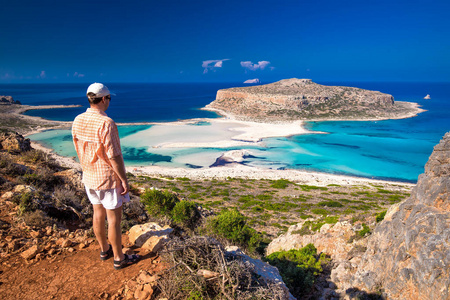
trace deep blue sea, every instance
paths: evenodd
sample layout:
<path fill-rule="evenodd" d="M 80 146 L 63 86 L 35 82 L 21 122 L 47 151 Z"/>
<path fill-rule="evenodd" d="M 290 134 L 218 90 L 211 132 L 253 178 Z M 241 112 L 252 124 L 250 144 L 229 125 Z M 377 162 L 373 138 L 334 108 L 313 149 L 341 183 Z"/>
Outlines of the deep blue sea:
<path fill-rule="evenodd" d="M 311 134 L 288 137 L 265 139 L 262 146 L 244 147 L 251 150 L 253 155 L 245 160 L 245 164 L 268 168 L 285 169 L 304 169 L 332 173 L 411 182 L 416 182 L 419 174 L 423 173 L 425 164 L 434 147 L 446 132 L 450 130 L 450 83 L 417 83 L 391 82 L 387 83 L 373 82 L 319 82 L 320 84 L 349 86 L 379 91 L 393 95 L 396 101 L 418 102 L 427 111 L 409 119 L 380 121 L 350 121 L 307 122 L 308 130 L 325 132 L 329 134 Z M 166 122 L 196 118 L 218 118 L 215 113 L 199 109 L 215 99 L 215 95 L 218 89 L 241 86 L 242 83 L 112 83 L 107 85 L 116 94 L 107 112 L 116 122 Z M 0 86 L 0 95 L 10 95 L 24 104 L 36 105 L 51 104 L 82 104 L 81 108 L 43 110 L 29 111 L 27 114 L 54 120 L 69 121 L 88 107 L 85 92 L 88 84 L 13 84 Z M 219 155 L 223 152 L 240 148 L 206 148 L 178 149 L 164 153 L 151 149 L 122 144 L 126 165 L 155 165 L 193 167 L 202 167 L 198 160 L 190 162 L 189 157 L 204 153 L 205 157 Z M 63 155 L 75 156 L 69 131 L 59 130 L 46 132 L 30 136 L 34 140 L 39 141 Z M 147 126 L 119 126 L 121 139 L 151 127 Z M 430 101 L 422 98 L 427 94 L 431 95 Z"/>

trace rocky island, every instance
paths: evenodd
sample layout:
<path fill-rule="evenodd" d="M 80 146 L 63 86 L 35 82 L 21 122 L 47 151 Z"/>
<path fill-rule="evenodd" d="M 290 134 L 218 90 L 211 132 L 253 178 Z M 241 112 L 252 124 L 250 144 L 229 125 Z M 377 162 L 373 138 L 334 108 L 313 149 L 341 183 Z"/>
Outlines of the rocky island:
<path fill-rule="evenodd" d="M 362 120 L 397 119 L 411 117 L 423 111 L 416 103 L 394 101 L 393 95 L 353 87 L 335 86 L 326 86 L 315 83 L 310 79 L 302 79 L 292 78 L 265 85 L 224 89 L 217 91 L 216 100 L 204 108 L 241 120 L 264 122 L 272 122 L 292 120 Z"/>

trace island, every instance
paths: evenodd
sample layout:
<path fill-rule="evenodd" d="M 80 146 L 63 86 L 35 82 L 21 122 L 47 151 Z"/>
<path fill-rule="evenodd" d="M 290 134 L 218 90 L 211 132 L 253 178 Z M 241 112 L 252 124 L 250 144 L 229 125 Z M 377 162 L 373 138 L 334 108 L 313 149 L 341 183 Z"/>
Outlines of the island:
<path fill-rule="evenodd" d="M 310 79 L 303 79 L 291 78 L 269 84 L 254 86 L 222 89 L 217 92 L 216 99 L 205 107 L 205 109 L 215 111 L 220 114 L 240 120 L 263 122 L 280 122 L 299 120 L 367 120 L 398 119 L 412 117 L 423 111 L 416 103 L 394 101 L 394 96 L 377 91 L 373 91 L 352 87 L 322 85 L 315 83 Z"/>

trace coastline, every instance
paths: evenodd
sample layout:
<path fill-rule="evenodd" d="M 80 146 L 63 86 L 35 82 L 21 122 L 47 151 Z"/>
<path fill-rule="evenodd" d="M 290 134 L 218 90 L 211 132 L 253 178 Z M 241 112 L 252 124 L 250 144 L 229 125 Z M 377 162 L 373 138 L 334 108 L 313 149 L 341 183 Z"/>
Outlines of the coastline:
<path fill-rule="evenodd" d="M 142 175 L 162 177 L 185 177 L 193 179 L 225 179 L 229 177 L 234 177 L 246 179 L 269 179 L 273 180 L 284 179 L 303 184 L 325 186 L 329 184 L 350 185 L 366 185 L 370 184 L 383 185 L 397 185 L 407 187 L 412 187 L 416 184 L 403 182 L 335 174 L 290 169 L 282 170 L 267 169 L 239 164 L 239 157 L 232 157 L 231 161 L 225 165 L 198 169 L 178 168 L 155 166 L 126 166 L 127 172 L 137 175 Z M 196 123 L 205 121 L 220 124 L 229 123 L 235 126 L 231 129 L 235 134 L 231 140 L 217 142 L 213 145 L 206 143 L 211 147 L 228 147 L 236 145 L 247 145 L 260 142 L 263 138 L 278 136 L 287 136 L 311 133 L 303 127 L 304 121 L 264 123 L 237 120 L 228 114 L 221 118 L 213 119 L 192 119 L 180 121 L 163 123 L 148 122 L 132 123 L 118 123 L 118 125 L 141 125 L 176 126 L 190 126 Z M 48 153 L 60 163 L 69 168 L 81 169 L 80 164 L 71 157 L 65 157 L 57 154 L 52 150 L 32 140 L 32 147 Z M 54 129 L 69 128 L 72 122 L 50 121 L 39 117 L 25 116 L 35 121 L 50 122 L 57 125 L 53 128 L 41 128 L 27 132 L 26 136 L 41 131 Z M 199 143 L 190 143 L 184 142 L 162 144 L 158 147 L 199 147 Z M 399 119 L 413 117 L 417 114 L 400 116 Z M 31 109 L 47 109 L 47 106 L 36 106 Z M 313 132 L 319 134 L 322 132 Z"/>
<path fill-rule="evenodd" d="M 385 185 L 413 186 L 416 184 L 403 182 L 335 174 L 292 169 L 280 170 L 267 169 L 240 164 L 239 154 L 231 157 L 224 153 L 223 154 L 228 160 L 226 165 L 197 169 L 163 167 L 159 166 L 126 166 L 127 172 L 137 175 L 144 175 L 162 177 L 185 177 L 193 179 L 224 179 L 231 177 L 254 179 L 284 179 L 303 184 L 324 186 L 329 184 L 350 185 L 361 184 L 366 185 L 370 184 Z M 208 122 L 216 124 L 232 124 L 233 137 L 228 140 L 204 144 L 210 147 L 230 147 L 238 145 L 249 145 L 258 143 L 266 137 L 287 136 L 312 133 L 303 127 L 305 121 L 372 121 L 367 119 L 361 120 L 336 119 L 322 120 L 302 120 L 287 122 L 279 122 L 263 123 L 251 121 L 238 120 L 232 115 L 216 109 L 202 108 L 216 112 L 223 117 L 215 119 L 202 118 L 162 123 L 150 122 L 128 123 L 118 123 L 119 126 L 145 125 L 168 126 L 190 126 L 200 122 Z M 22 115 L 24 111 L 32 109 L 47 109 L 69 107 L 75 107 L 71 106 L 52 105 L 54 106 L 26 106 L 14 111 L 19 117 L 28 119 L 46 126 L 28 130 L 24 135 L 26 136 L 47 130 L 70 128 L 72 122 L 52 121 L 37 117 Z M 44 146 L 38 142 L 32 141 L 32 147 L 48 153 L 60 163 L 69 168 L 81 169 L 80 164 L 74 158 L 58 155 L 51 149 Z M 199 147 L 199 143 L 180 142 L 182 143 L 167 143 L 158 145 L 158 147 Z M 413 113 L 398 116 L 394 119 L 411 118 L 423 111 L 417 103 L 405 102 L 409 106 L 417 110 Z M 378 118 L 372 120 L 384 120 L 387 118 Z M 318 135 L 323 132 L 313 132 Z"/>
<path fill-rule="evenodd" d="M 343 186 L 358 185 L 382 185 L 380 186 L 393 185 L 410 188 L 416 185 L 412 183 L 402 182 L 351 176 L 291 169 L 281 170 L 266 169 L 248 166 L 237 163 L 232 163 L 225 166 L 221 166 L 198 169 L 175 168 L 156 166 L 127 166 L 126 171 L 136 176 L 143 175 L 143 176 L 160 177 L 187 178 L 195 180 L 218 179 L 225 180 L 229 177 L 247 179 L 265 179 L 272 180 L 285 179 L 300 184 L 320 186 L 326 186 L 331 184 L 335 184 Z M 81 170 L 81 166 L 74 158 L 62 156 L 57 154 L 51 149 L 44 146 L 36 142 L 32 141 L 31 146 L 48 154 L 63 166 L 73 169 Z"/>

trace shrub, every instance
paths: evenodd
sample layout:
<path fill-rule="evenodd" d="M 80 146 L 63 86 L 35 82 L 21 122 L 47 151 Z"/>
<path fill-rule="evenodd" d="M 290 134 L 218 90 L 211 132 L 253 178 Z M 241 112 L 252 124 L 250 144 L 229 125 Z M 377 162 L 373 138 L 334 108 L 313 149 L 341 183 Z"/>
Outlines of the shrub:
<path fill-rule="evenodd" d="M 366 236 L 365 235 L 370 233 L 370 229 L 367 225 L 363 223 L 362 225 L 363 229 L 359 231 L 358 230 L 358 235 L 362 237 Z"/>
<path fill-rule="evenodd" d="M 379 213 L 376 215 L 376 222 L 380 222 L 385 219 L 384 218 L 385 216 L 387 211 L 383 211 Z"/>
<path fill-rule="evenodd" d="M 291 182 L 287 180 L 283 179 L 279 179 L 279 180 L 274 181 L 272 185 L 271 186 L 271 187 L 279 189 L 285 189 Z"/>
<path fill-rule="evenodd" d="M 48 168 L 44 167 L 36 169 L 36 172 L 29 174 L 25 174 L 25 175 L 21 177 L 21 181 L 26 184 L 28 185 L 32 185 L 37 188 L 40 188 L 46 190 L 51 190 L 56 186 L 61 183 L 62 179 L 58 177 L 53 175 L 53 171 Z"/>
<path fill-rule="evenodd" d="M 329 201 L 322 201 L 317 204 L 319 206 L 336 207 L 343 207 L 343 205 L 337 201 L 331 200 Z"/>
<path fill-rule="evenodd" d="M 13 202 L 19 206 L 19 210 L 18 211 L 19 215 L 21 215 L 27 212 L 31 212 L 35 210 L 36 210 L 37 206 L 35 202 L 33 200 L 34 196 L 34 192 L 24 192 L 26 193 L 19 194 L 14 196 L 12 200 L 13 200 Z"/>
<path fill-rule="evenodd" d="M 24 213 L 23 218 L 25 222 L 27 225 L 36 227 L 45 228 L 46 226 L 50 226 L 56 223 L 56 220 L 53 219 L 47 216 L 44 212 L 40 210 L 35 210 L 37 211 L 28 212 Z"/>
<path fill-rule="evenodd" d="M 255 299 L 276 300 L 289 298 L 286 292 L 276 283 L 264 281 L 259 275 L 255 274 L 252 265 L 246 263 L 237 256 L 227 253 L 219 242 L 207 237 L 195 236 L 187 239 L 174 238 L 166 244 L 167 251 L 161 252 L 161 259 L 168 267 L 162 271 L 158 280 L 156 293 L 160 293 L 155 298 L 178 299 L 200 300 L 205 299 L 227 299 L 246 300 Z M 208 279 L 198 275 L 202 274 L 205 269 L 217 275 Z"/>
<path fill-rule="evenodd" d="M 277 267 L 284 281 L 293 295 L 299 299 L 308 294 L 314 283 L 315 277 L 317 275 L 323 271 L 322 264 L 326 264 L 327 260 L 324 253 L 317 257 L 317 250 L 312 243 L 298 250 L 294 250 L 275 252 L 266 257 L 265 259 L 268 263 Z"/>
<path fill-rule="evenodd" d="M 211 218 L 206 226 L 206 231 L 209 231 L 215 235 L 226 239 L 231 242 L 248 249 L 251 252 L 255 251 L 259 244 L 261 239 L 258 233 L 247 225 L 246 218 L 245 216 L 235 209 L 231 210 L 225 210 L 215 217 Z"/>
<path fill-rule="evenodd" d="M 195 203 L 183 200 L 177 203 L 176 204 L 172 212 L 173 220 L 177 223 L 189 228 L 193 229 L 196 223 L 200 217 L 200 215 L 195 204 Z"/>
<path fill-rule="evenodd" d="M 317 190 L 321 190 L 326 191 L 329 189 L 325 187 L 312 186 L 308 185 L 299 185 L 300 188 L 304 191 Z"/>
<path fill-rule="evenodd" d="M 154 189 L 147 189 L 141 196 L 141 200 L 149 214 L 149 215 L 154 216 L 172 216 L 172 211 L 178 201 L 177 196 L 171 192 L 167 190 L 162 191 Z"/>
<path fill-rule="evenodd" d="M 329 212 L 327 210 L 319 208 L 314 208 L 316 209 L 312 209 L 311 212 L 318 215 L 321 215 L 325 216 L 329 214 Z"/>

